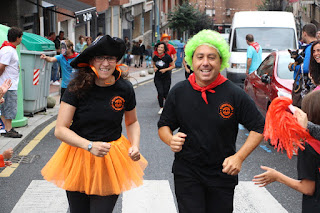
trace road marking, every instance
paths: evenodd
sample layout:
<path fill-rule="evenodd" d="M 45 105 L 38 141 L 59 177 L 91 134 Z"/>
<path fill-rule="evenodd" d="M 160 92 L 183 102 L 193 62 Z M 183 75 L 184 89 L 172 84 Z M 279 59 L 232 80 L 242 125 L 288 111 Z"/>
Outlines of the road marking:
<path fill-rule="evenodd" d="M 241 130 L 245 130 L 245 128 L 242 124 L 238 124 L 238 128 Z"/>
<path fill-rule="evenodd" d="M 0 173 L 0 177 L 9 177 L 19 165 L 19 163 L 12 163 L 12 165 L 7 167 Z"/>
<path fill-rule="evenodd" d="M 33 180 L 28 187 L 24 193 L 16 204 L 11 213 L 30 213 L 28 212 L 37 213 L 47 212 L 58 213 L 66 213 L 68 209 L 68 202 L 65 190 L 61 189 L 57 187 L 52 183 L 48 182 L 44 180 Z"/>
<path fill-rule="evenodd" d="M 272 212 L 281 213 L 289 213 L 264 187 L 259 187 L 255 185 L 252 181 L 240 181 L 238 185 L 235 190 L 234 213 L 268 213 Z"/>
<path fill-rule="evenodd" d="M 171 188 L 168 180 L 145 180 L 142 186 L 123 193 L 122 209 L 122 213 L 154 213 L 177 213 Z"/>
<path fill-rule="evenodd" d="M 27 156 L 35 147 L 51 130 L 51 129 L 55 127 L 56 123 L 56 120 L 55 120 L 47 126 L 27 144 L 19 154 L 19 156 Z M 0 174 L 0 177 L 7 177 L 11 176 L 11 175 L 19 165 L 19 163 L 13 163 L 10 167 L 6 167 Z"/>
<path fill-rule="evenodd" d="M 273 152 L 265 145 L 260 145 L 261 148 L 267 152 L 269 153 Z"/>
<path fill-rule="evenodd" d="M 19 154 L 20 156 L 24 156 L 28 155 L 41 140 L 50 132 L 52 128 L 54 128 L 56 124 L 56 120 L 54 121 L 43 129 L 38 135 L 27 144 Z"/>
<path fill-rule="evenodd" d="M 174 200 L 173 193 L 168 180 L 145 180 L 143 186 L 131 190 L 123 193 L 122 204 L 122 213 L 177 213 L 176 206 Z M 31 212 L 34 213 L 46 212 L 65 213 L 68 211 L 68 203 L 65 190 L 58 188 L 53 184 L 44 180 L 33 180 L 28 187 L 15 206 L 11 213 Z M 259 187 L 250 181 L 240 181 L 235 190 L 234 203 L 234 213 L 268 213 L 272 212 L 281 213 L 288 213 L 278 201 L 263 187 Z"/>

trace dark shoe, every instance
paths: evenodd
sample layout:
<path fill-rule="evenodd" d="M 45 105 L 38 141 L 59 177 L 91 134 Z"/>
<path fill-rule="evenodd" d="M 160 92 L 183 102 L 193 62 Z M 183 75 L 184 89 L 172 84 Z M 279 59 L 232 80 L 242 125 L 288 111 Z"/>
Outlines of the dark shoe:
<path fill-rule="evenodd" d="M 3 133 L 5 137 L 18 138 L 20 138 L 24 135 L 20 134 L 12 128 L 11 130 L 5 133 Z"/>

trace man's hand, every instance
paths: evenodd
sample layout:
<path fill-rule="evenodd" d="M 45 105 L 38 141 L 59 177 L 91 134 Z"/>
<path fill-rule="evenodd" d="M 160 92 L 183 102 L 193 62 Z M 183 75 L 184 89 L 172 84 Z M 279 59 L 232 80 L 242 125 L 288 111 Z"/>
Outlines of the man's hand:
<path fill-rule="evenodd" d="M 296 65 L 293 63 L 289 63 L 288 68 L 290 71 L 293 71 L 295 68 L 296 67 L 292 68 L 292 65 Z"/>
<path fill-rule="evenodd" d="M 173 135 L 171 140 L 170 143 L 171 150 L 174 152 L 180 152 L 182 149 L 183 144 L 184 146 L 185 139 L 187 136 L 187 135 L 181 132 L 176 133 L 178 134 Z"/>
<path fill-rule="evenodd" d="M 1 99 L 11 86 L 12 84 L 12 83 L 11 79 L 6 79 L 2 85 L 0 87 L 0 99 Z"/>
<path fill-rule="evenodd" d="M 222 165 L 223 167 L 222 172 L 226 173 L 230 175 L 236 175 L 240 172 L 243 160 L 241 159 L 235 154 L 225 159 Z"/>
<path fill-rule="evenodd" d="M 40 57 L 40 59 L 46 59 L 48 57 L 44 54 L 41 54 Z"/>

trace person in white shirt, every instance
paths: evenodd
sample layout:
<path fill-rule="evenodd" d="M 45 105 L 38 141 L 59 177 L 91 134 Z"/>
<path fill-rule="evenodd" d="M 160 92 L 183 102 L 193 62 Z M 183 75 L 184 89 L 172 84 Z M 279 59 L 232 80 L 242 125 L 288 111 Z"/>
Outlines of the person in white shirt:
<path fill-rule="evenodd" d="M 21 29 L 15 27 L 11 27 L 8 32 L 8 41 L 4 41 L 4 42 L 0 48 L 0 85 L 2 85 L 7 79 L 11 79 L 12 84 L 10 88 L 4 96 L 5 102 L 0 106 L 1 114 L 1 118 L 5 126 L 6 132 L 0 134 L 6 137 L 17 138 L 21 138 L 23 134 L 20 134 L 12 128 L 12 119 L 15 119 L 17 112 L 17 94 L 19 78 L 19 71 L 20 69 L 19 64 L 19 60 L 16 48 L 21 42 L 23 33 Z"/>

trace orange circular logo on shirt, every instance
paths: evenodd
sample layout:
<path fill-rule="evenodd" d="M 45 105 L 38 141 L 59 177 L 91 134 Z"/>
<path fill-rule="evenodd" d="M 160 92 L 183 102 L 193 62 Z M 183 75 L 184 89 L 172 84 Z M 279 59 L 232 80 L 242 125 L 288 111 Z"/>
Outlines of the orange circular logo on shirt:
<path fill-rule="evenodd" d="M 124 107 L 125 100 L 122 97 L 118 96 L 114 96 L 116 97 L 112 98 L 111 103 L 112 108 L 117 111 L 121 111 Z"/>
<path fill-rule="evenodd" d="M 233 114 L 234 113 L 234 109 L 231 104 L 227 103 L 225 103 L 221 105 L 219 109 L 219 112 L 220 116 L 226 119 L 230 118 Z"/>

